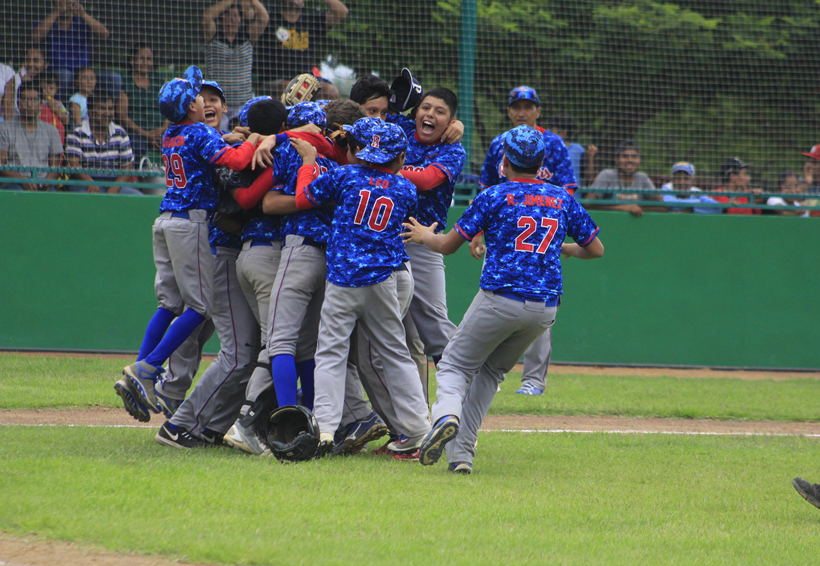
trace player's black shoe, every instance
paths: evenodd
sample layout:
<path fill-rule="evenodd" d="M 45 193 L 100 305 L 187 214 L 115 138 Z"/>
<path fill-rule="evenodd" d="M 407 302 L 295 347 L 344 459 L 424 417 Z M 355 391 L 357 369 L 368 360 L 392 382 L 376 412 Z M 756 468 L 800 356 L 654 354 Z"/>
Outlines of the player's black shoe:
<path fill-rule="evenodd" d="M 195 437 L 188 431 L 182 428 L 173 431 L 167 421 L 160 428 L 155 438 L 157 442 L 166 446 L 183 449 L 200 448 L 209 446 L 208 443 Z"/>
<path fill-rule="evenodd" d="M 810 503 L 820 509 L 820 485 L 816 484 L 812 484 L 799 477 L 792 479 L 792 483 L 797 492 Z"/>
<path fill-rule="evenodd" d="M 208 429 L 204 429 L 201 434 L 202 440 L 206 442 L 208 446 L 214 447 L 221 446 L 225 446 L 223 439 L 224 435 L 213 431 Z"/>
<path fill-rule="evenodd" d="M 336 446 L 333 451 L 333 455 L 351 455 L 360 452 L 368 442 L 375 440 L 382 437 L 388 433 L 388 427 L 377 413 L 372 412 L 366 420 L 361 421 L 357 421 L 348 426 L 340 437 L 335 439 Z"/>

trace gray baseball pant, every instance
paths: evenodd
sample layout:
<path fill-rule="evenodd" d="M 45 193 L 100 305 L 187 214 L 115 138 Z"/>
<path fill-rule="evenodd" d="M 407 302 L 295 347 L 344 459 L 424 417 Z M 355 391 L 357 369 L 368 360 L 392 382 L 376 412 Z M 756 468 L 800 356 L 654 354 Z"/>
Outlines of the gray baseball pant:
<path fill-rule="evenodd" d="M 557 307 L 535 302 L 521 302 L 497 295 L 489 291 L 480 290 L 470 306 L 438 365 L 437 376 L 437 400 L 432 407 L 432 419 L 434 423 L 446 415 L 454 415 L 460 419 L 459 434 L 448 446 L 448 460 L 471 462 L 473 448 L 479 427 L 496 393 L 498 385 L 504 380 L 504 374 L 512 369 L 529 346 L 554 323 Z M 474 386 L 476 391 L 469 395 Z"/>
<path fill-rule="evenodd" d="M 200 435 L 205 428 L 224 434 L 237 418 L 243 399 L 243 395 L 248 376 L 248 366 L 256 358 L 260 345 L 259 339 L 260 333 L 252 311 L 239 284 L 236 271 L 236 261 L 239 251 L 231 248 L 218 247 L 216 251 L 214 281 L 216 292 L 213 310 L 213 319 L 221 344 L 221 348 L 217 358 L 204 373 L 191 393 L 183 402 L 171 420 L 172 424 L 183 427 L 195 435 Z"/>
<path fill-rule="evenodd" d="M 429 356 L 441 356 L 456 328 L 447 315 L 445 268 L 442 255 L 431 250 L 423 244 L 407 243 L 406 249 L 409 256 L 414 278 L 414 296 L 410 306 L 410 312 L 421 340 L 424 344 L 424 355 Z"/>
<path fill-rule="evenodd" d="M 324 250 L 304 243 L 303 236 L 288 235 L 282 248 L 280 262 L 271 292 L 269 311 L 267 354 L 269 360 L 280 353 L 294 355 L 296 363 L 314 358 L 322 302 L 326 280 L 326 256 Z M 246 407 L 250 407 L 263 393 L 273 387 L 271 373 L 267 368 L 257 367 L 252 374 L 246 390 Z"/>
<path fill-rule="evenodd" d="M 534 386 L 542 390 L 546 390 L 546 379 L 548 372 L 551 355 L 551 329 L 549 329 L 533 342 L 533 343 L 525 352 L 523 358 L 523 365 L 522 386 L 526 383 L 530 383 Z"/>
<path fill-rule="evenodd" d="M 403 340 L 404 332 L 397 288 L 397 275 L 394 271 L 384 282 L 360 288 L 339 287 L 328 282 L 322 312 L 316 356 L 314 413 L 319 423 L 321 432 L 333 434 L 340 425 L 345 392 L 346 372 L 351 338 L 357 322 L 370 334 L 372 343 L 385 368 L 385 386 L 392 400 L 398 426 L 407 431 L 408 437 L 426 434 L 430 429 L 428 413 L 416 367 Z"/>

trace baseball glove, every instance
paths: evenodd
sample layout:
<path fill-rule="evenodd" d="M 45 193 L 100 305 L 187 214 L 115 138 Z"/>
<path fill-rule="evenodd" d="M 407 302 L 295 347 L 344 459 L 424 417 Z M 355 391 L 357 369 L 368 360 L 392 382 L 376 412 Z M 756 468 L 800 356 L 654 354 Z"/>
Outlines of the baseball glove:
<path fill-rule="evenodd" d="M 281 97 L 281 102 L 286 106 L 292 106 L 299 103 L 313 100 L 314 95 L 321 92 L 321 85 L 318 79 L 310 74 L 302 74 L 291 80 Z"/>
<path fill-rule="evenodd" d="M 316 454 L 319 441 L 319 426 L 313 414 L 306 408 L 299 406 L 284 406 L 273 411 L 268 422 L 267 443 L 273 455 L 280 461 L 304 461 L 312 459 Z"/>

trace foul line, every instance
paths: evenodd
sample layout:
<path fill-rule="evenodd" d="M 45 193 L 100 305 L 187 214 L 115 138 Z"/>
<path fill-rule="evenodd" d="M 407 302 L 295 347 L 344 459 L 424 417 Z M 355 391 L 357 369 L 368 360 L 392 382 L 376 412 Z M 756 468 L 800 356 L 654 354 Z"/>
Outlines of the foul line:
<path fill-rule="evenodd" d="M 785 433 L 742 431 L 729 432 L 701 431 L 648 430 L 628 429 L 595 430 L 579 429 L 480 429 L 480 433 L 492 433 L 496 432 L 511 433 L 538 433 L 555 434 L 560 433 L 593 434 L 599 433 L 606 434 L 648 434 L 694 436 L 760 436 L 820 438 L 820 433 Z M 23 424 L 19 423 L 7 424 L 0 423 L 0 426 L 41 427 L 97 428 L 158 429 L 158 425 L 131 425 L 113 424 L 101 425 L 89 424 L 85 425 L 79 424 Z M 0 566 L 4 565 L 0 561 Z"/>

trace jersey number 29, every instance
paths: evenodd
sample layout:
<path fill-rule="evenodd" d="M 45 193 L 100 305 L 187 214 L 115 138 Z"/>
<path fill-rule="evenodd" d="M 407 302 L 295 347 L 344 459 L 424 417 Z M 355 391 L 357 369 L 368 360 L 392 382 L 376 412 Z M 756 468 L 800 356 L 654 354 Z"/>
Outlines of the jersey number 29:
<path fill-rule="evenodd" d="M 166 184 L 168 188 L 175 187 L 181 189 L 185 187 L 187 183 L 187 178 L 185 173 L 183 161 L 181 157 L 178 153 L 171 153 L 170 159 L 165 153 L 162 156 L 166 171 Z"/>
<path fill-rule="evenodd" d="M 386 227 L 391 217 L 394 206 L 393 201 L 384 195 L 375 200 L 367 225 L 373 230 L 379 232 L 383 231 Z M 362 189 L 360 192 L 360 198 L 359 203 L 354 221 L 355 225 L 362 225 L 371 194 L 371 191 Z"/>
<path fill-rule="evenodd" d="M 515 250 L 525 252 L 545 254 L 557 231 L 558 221 L 552 218 L 542 217 L 540 223 L 542 228 L 548 228 L 536 250 L 534 243 L 530 243 L 526 241 L 537 229 L 538 223 L 535 218 L 528 216 L 523 216 L 518 219 L 517 227 L 523 229 L 516 238 L 515 243 Z"/>

